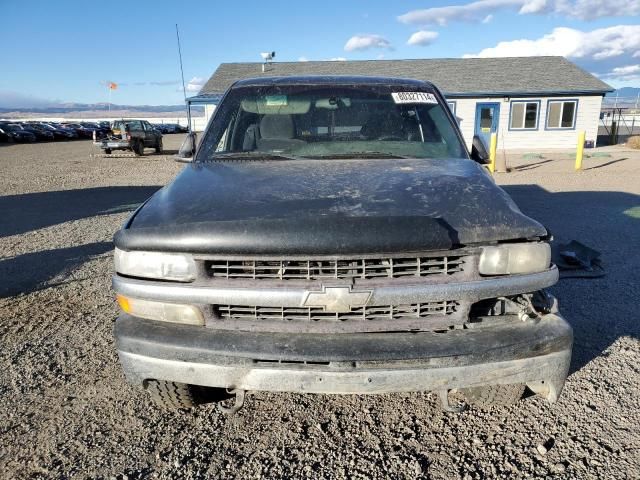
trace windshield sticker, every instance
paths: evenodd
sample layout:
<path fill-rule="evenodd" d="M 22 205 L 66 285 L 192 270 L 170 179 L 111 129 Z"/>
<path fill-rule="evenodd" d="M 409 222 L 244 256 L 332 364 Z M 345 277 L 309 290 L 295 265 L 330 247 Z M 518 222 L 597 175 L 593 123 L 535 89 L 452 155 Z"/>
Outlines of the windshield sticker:
<path fill-rule="evenodd" d="M 266 102 L 266 106 L 287 106 L 288 103 L 286 95 L 273 95 L 269 96 L 265 97 Z"/>
<path fill-rule="evenodd" d="M 417 103 L 430 104 L 437 104 L 438 102 L 436 98 L 433 94 L 424 92 L 393 92 L 391 94 L 395 104 L 413 104 Z"/>

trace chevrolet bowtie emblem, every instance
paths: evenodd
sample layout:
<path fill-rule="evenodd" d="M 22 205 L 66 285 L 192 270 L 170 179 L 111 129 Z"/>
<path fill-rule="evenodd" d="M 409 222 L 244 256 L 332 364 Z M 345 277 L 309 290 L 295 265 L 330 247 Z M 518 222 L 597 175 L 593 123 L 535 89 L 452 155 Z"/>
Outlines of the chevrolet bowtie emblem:
<path fill-rule="evenodd" d="M 361 307 L 367 305 L 372 293 L 370 290 L 358 291 L 352 291 L 350 286 L 323 286 L 322 291 L 318 292 L 308 291 L 302 305 L 308 307 L 321 307 L 327 312 L 341 313 L 348 312 L 354 307 Z"/>

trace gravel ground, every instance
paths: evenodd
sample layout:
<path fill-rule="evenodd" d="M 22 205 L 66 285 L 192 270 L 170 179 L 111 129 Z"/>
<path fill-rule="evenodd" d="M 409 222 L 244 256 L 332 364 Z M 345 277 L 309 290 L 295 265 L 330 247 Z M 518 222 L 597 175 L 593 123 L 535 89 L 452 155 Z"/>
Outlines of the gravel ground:
<path fill-rule="evenodd" d="M 593 280 L 563 280 L 552 292 L 559 297 L 561 309 L 576 331 L 572 370 L 559 403 L 551 405 L 538 398 L 527 399 L 515 407 L 468 411 L 461 414 L 443 413 L 434 395 L 421 393 L 372 396 L 329 396 L 256 393 L 249 396 L 245 408 L 229 419 L 209 405 L 193 411 L 167 412 L 153 406 L 140 389 L 126 385 L 113 346 L 112 329 L 117 310 L 110 287 L 112 236 L 133 208 L 176 174 L 181 167 L 168 156 L 150 155 L 143 158 L 96 158 L 90 142 L 0 146 L 0 339 L 0 477 L 5 478 L 421 478 L 638 478 L 640 474 L 640 330 L 637 309 L 640 298 L 640 154 L 613 149 L 608 157 L 586 158 L 586 171 L 574 173 L 569 155 L 552 153 L 537 159 L 509 158 L 514 171 L 496 176 L 525 212 L 544 222 L 559 237 L 578 239 L 602 252 L 608 276 Z M 166 136 L 165 147 L 177 149 L 181 136 Z"/>

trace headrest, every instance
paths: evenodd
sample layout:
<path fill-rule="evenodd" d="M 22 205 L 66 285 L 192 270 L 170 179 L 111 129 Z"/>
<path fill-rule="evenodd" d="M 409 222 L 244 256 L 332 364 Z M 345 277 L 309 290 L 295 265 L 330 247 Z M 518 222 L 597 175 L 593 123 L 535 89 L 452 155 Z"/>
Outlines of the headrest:
<path fill-rule="evenodd" d="M 264 115 L 260 123 L 260 136 L 264 139 L 291 139 L 295 137 L 295 127 L 292 119 L 290 115 Z"/>

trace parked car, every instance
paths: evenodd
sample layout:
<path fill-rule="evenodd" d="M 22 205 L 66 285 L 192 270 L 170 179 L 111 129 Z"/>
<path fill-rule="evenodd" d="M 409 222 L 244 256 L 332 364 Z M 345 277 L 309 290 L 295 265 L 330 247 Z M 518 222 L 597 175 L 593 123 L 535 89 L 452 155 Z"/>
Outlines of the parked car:
<path fill-rule="evenodd" d="M 20 128 L 33 134 L 34 134 L 37 140 L 46 141 L 50 141 L 54 140 L 54 135 L 49 131 L 42 130 L 37 128 L 35 128 L 31 125 L 27 123 L 19 123 Z"/>
<path fill-rule="evenodd" d="M 148 121 L 131 119 L 129 120 L 118 120 L 113 122 L 111 128 L 112 134 L 100 140 L 94 138 L 94 145 L 99 146 L 106 154 L 110 154 L 115 150 L 130 150 L 139 156 L 143 155 L 146 147 L 154 148 L 157 153 L 162 153 L 163 149 L 162 137 L 162 133 L 153 127 Z"/>
<path fill-rule="evenodd" d="M 36 141 L 36 135 L 32 133 L 21 128 L 21 126 L 17 124 L 9 124 L 0 124 L 0 130 L 6 135 L 9 142 L 31 143 Z"/>
<path fill-rule="evenodd" d="M 92 122 L 81 122 L 80 125 L 86 129 L 97 132 L 95 136 L 91 135 L 95 139 L 99 139 L 105 137 L 111 133 L 111 129 L 107 127 L 103 127 L 96 123 Z"/>
<path fill-rule="evenodd" d="M 171 134 L 176 133 L 185 133 L 189 130 L 187 128 L 175 123 L 164 123 L 160 124 L 154 124 L 154 127 L 161 131 L 163 133 L 167 133 Z"/>
<path fill-rule="evenodd" d="M 29 122 L 27 123 L 23 123 L 21 124 L 24 129 L 31 132 L 35 134 L 37 139 L 40 140 L 52 141 L 56 138 L 55 134 L 50 130 L 36 123 Z"/>
<path fill-rule="evenodd" d="M 69 138 L 73 139 L 77 139 L 80 137 L 76 130 L 76 129 L 68 127 L 60 123 L 55 123 L 47 122 L 46 125 L 56 130 L 57 130 L 65 132 L 65 134 L 69 134 Z"/>
<path fill-rule="evenodd" d="M 572 329 L 559 313 L 555 299 L 544 290 L 558 281 L 558 268 L 551 263 L 549 231 L 522 212 L 487 172 L 488 153 L 479 136 L 468 151 L 457 123 L 440 91 L 430 83 L 406 79 L 326 76 L 248 79 L 236 82 L 223 97 L 197 148 L 194 133 L 187 136 L 178 156 L 193 163 L 144 203 L 115 235 L 115 273 L 112 283 L 122 312 L 115 324 L 116 347 L 128 381 L 144 387 L 158 404 L 186 408 L 231 392 L 236 404 L 225 412 L 240 409 L 246 390 L 339 394 L 436 391 L 445 410 L 460 411 L 449 403 L 449 393 L 456 389 L 471 403 L 516 403 L 527 390 L 556 402 L 566 379 L 571 359 Z"/>
<path fill-rule="evenodd" d="M 171 130 L 173 129 L 168 128 L 166 124 L 152 124 L 153 128 L 159 131 L 164 134 L 171 133 L 172 133 Z"/>
<path fill-rule="evenodd" d="M 166 128 L 170 130 L 170 133 L 184 133 L 188 132 L 188 129 L 178 124 L 163 124 L 167 127 Z"/>
<path fill-rule="evenodd" d="M 87 128 L 78 123 L 69 123 L 63 122 L 62 124 L 64 127 L 72 129 L 78 134 L 79 138 L 93 138 L 93 133 L 95 129 Z"/>
<path fill-rule="evenodd" d="M 72 130 L 59 127 L 54 127 L 53 125 L 46 123 L 42 122 L 37 125 L 53 133 L 54 137 L 58 139 L 62 139 L 67 140 L 71 139 L 78 138 L 78 136 L 76 132 Z"/>
<path fill-rule="evenodd" d="M 175 124 L 163 124 L 163 127 L 166 132 L 171 134 L 178 133 L 178 132 L 177 128 Z"/>

